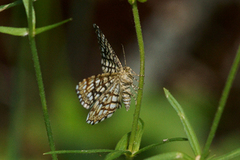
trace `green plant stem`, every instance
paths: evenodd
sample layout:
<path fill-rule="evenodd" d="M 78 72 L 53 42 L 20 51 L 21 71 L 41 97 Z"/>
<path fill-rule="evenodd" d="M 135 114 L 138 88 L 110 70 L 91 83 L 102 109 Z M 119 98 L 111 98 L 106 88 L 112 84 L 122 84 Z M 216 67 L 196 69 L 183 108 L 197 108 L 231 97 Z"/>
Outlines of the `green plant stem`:
<path fill-rule="evenodd" d="M 203 155 L 202 153 L 201 159 L 205 159 L 208 155 L 210 146 L 215 135 L 219 122 L 225 106 L 230 90 L 234 79 L 237 72 L 240 60 L 240 48 L 239 46 L 238 52 L 235 58 L 231 69 L 226 82 L 224 89 L 222 93 L 221 99 L 220 99 L 218 108 L 214 118 L 212 126 L 207 140 L 203 150 Z"/>
<path fill-rule="evenodd" d="M 136 1 L 132 4 L 132 8 L 135 25 L 138 42 L 140 54 L 140 72 L 139 83 L 139 87 L 140 89 L 138 91 L 137 103 L 134 114 L 133 119 L 132 129 L 129 142 L 128 150 L 132 152 L 133 153 L 137 151 L 138 150 L 134 150 L 134 145 L 136 142 L 136 136 L 138 128 L 137 129 L 139 116 L 140 115 L 141 103 L 143 93 L 144 77 L 145 63 L 144 50 L 144 46 L 142 34 L 140 22 L 138 10 L 137 6 L 137 2 Z M 140 143 L 139 141 L 138 143 Z"/>
<path fill-rule="evenodd" d="M 32 0 L 29 0 L 28 12 L 29 17 L 28 18 L 29 36 L 29 41 L 32 54 L 33 58 L 34 66 L 36 74 L 37 81 L 39 89 L 40 96 L 42 105 L 43 114 L 46 128 L 48 137 L 49 144 L 51 151 L 55 151 L 55 147 L 53 138 L 52 133 L 49 117 L 47 107 L 45 95 L 43 82 L 42 77 L 39 60 L 34 36 L 35 36 L 35 27 L 33 19 L 33 4 Z M 55 160 L 57 160 L 57 156 L 56 154 L 52 154 L 52 158 Z"/>

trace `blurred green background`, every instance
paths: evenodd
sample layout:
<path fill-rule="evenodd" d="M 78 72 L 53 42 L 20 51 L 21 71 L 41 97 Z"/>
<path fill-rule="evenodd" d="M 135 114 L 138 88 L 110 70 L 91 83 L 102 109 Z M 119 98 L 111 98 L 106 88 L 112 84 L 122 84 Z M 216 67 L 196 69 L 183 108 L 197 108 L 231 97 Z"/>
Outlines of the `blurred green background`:
<path fill-rule="evenodd" d="M 167 1 L 149 1 L 145 3 L 139 4 L 139 8 L 146 54 L 146 67 L 145 82 L 141 113 L 141 117 L 145 123 L 145 128 L 142 140 L 142 147 L 150 144 L 159 142 L 167 138 L 186 137 L 179 118 L 175 111 L 167 101 L 163 93 L 163 87 L 167 88 L 182 106 L 194 129 L 202 146 L 204 145 L 217 107 L 220 96 L 230 68 L 238 47 L 240 38 L 240 2 L 235 0 L 183 0 L 179 1 L 169 0 Z M 41 0 L 34 2 L 38 28 L 70 18 L 74 18 L 71 22 L 37 36 L 36 39 L 49 112 L 54 138 L 57 150 L 108 149 L 113 149 L 118 141 L 123 135 L 131 130 L 133 117 L 134 102 L 128 112 L 123 108 L 114 113 L 113 117 L 93 126 L 89 125 L 85 121 L 88 111 L 81 106 L 75 92 L 75 87 L 78 82 L 87 77 L 101 73 L 100 54 L 96 36 L 92 24 L 97 23 L 123 63 L 122 43 L 125 48 L 127 63 L 134 71 L 139 72 L 139 55 L 131 8 L 126 0 L 107 0 L 101 1 L 87 0 L 71 0 L 67 1 L 51 0 Z M 0 34 L 0 144 L 0 159 L 51 159 L 51 156 L 42 156 L 44 152 L 50 151 L 47 138 L 36 79 L 28 41 L 28 37 L 15 37 L 8 35 Z M 240 78 L 239 73 L 236 78 L 215 138 L 211 147 L 211 155 L 221 155 L 240 147 L 240 129 L 239 125 L 240 119 Z M 0 13 L 0 26 L 27 27 L 26 15 L 22 4 Z M 187 142 L 176 142 L 161 146 L 137 156 L 136 159 L 143 159 L 160 153 L 172 151 L 180 151 L 193 156 L 190 146 Z M 74 154 L 58 155 L 59 159 L 104 159 L 105 154 L 84 155 Z M 0 5 L 12 2 L 7 0 L 1 0 Z"/>

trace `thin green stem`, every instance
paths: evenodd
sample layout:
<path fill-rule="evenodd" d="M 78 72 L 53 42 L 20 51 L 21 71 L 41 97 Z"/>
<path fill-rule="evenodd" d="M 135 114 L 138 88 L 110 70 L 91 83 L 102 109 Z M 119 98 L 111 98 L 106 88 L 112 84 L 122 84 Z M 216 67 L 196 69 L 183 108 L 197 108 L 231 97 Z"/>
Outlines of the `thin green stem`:
<path fill-rule="evenodd" d="M 144 46 L 142 34 L 141 28 L 139 15 L 137 6 L 137 2 L 136 1 L 132 4 L 132 8 L 135 25 L 138 42 L 140 54 L 140 72 L 139 83 L 139 87 L 140 89 L 138 91 L 137 103 L 134 114 L 133 119 L 132 129 L 129 142 L 128 150 L 132 151 L 130 152 L 135 152 L 138 150 L 138 147 L 135 148 L 136 138 L 138 127 L 138 121 L 140 113 L 142 96 L 143 96 L 144 75 L 145 66 L 144 47 Z M 137 150 L 135 150 L 136 148 Z"/>
<path fill-rule="evenodd" d="M 28 19 L 29 37 L 29 41 L 32 54 L 33 58 L 34 66 L 36 74 L 37 81 L 39 89 L 40 96 L 42 105 L 43 114 L 48 137 L 49 144 L 51 151 L 55 151 L 55 147 L 53 138 L 52 133 L 49 117 L 47 108 L 46 99 L 45 95 L 43 82 L 42 77 L 39 60 L 37 51 L 36 46 L 35 37 L 34 39 L 35 33 L 35 20 L 34 22 L 35 17 L 33 17 L 33 4 L 32 0 L 29 0 L 28 3 Z M 57 160 L 57 156 L 56 154 L 52 154 L 52 158 L 55 160 Z"/>
<path fill-rule="evenodd" d="M 240 48 L 239 46 L 238 52 L 235 58 L 227 80 L 223 91 L 222 94 L 217 111 L 215 115 L 215 116 L 210 132 L 204 148 L 203 151 L 203 155 L 202 153 L 201 159 L 205 159 L 207 156 L 209 152 L 209 149 L 216 132 L 220 119 L 222 114 L 228 97 L 232 84 L 237 72 L 239 66 L 240 58 Z"/>

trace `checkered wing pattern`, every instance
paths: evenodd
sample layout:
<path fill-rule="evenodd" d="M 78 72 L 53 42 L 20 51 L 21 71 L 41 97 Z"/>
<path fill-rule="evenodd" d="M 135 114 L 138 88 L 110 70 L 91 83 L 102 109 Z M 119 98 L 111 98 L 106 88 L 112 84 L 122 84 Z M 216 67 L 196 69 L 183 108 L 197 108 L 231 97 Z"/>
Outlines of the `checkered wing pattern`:
<path fill-rule="evenodd" d="M 128 110 L 130 106 L 131 100 L 131 95 L 135 98 L 131 91 L 130 87 L 136 89 L 133 83 L 133 70 L 129 67 L 125 67 L 123 68 L 118 58 L 102 32 L 101 31 L 98 26 L 94 24 L 93 26 L 97 34 L 98 42 L 100 46 L 102 58 L 101 62 L 102 66 L 103 73 L 96 76 L 92 76 L 86 79 L 85 79 L 76 86 L 76 91 L 80 102 L 83 107 L 90 110 L 90 111 L 87 117 L 86 122 L 92 125 L 96 124 L 102 121 L 107 118 L 111 117 L 116 110 L 121 107 L 121 102 L 123 102 L 125 106 L 126 110 Z"/>
<path fill-rule="evenodd" d="M 122 68 L 122 66 L 119 60 L 111 46 L 107 39 L 106 40 L 105 36 L 96 24 L 93 24 L 93 26 L 97 35 L 98 41 L 100 48 L 102 59 L 101 58 L 102 71 L 105 73 L 114 73 L 119 72 Z"/>
<path fill-rule="evenodd" d="M 116 110 L 121 107 L 121 104 L 120 99 L 121 101 L 120 94 L 120 83 L 114 82 L 116 83 L 111 84 L 111 86 L 107 89 L 105 93 L 100 96 L 98 100 L 96 100 L 87 117 L 86 122 L 90 124 L 96 124 L 102 121 L 107 118 L 111 117 Z"/>
<path fill-rule="evenodd" d="M 101 75 L 96 76 L 92 76 L 86 79 L 85 79 L 77 85 L 76 89 L 79 100 L 83 107 L 87 109 L 91 108 L 91 109 L 86 120 L 88 124 L 96 124 L 103 120 L 112 116 L 112 115 L 116 110 L 116 109 L 121 107 L 120 88 L 120 84 L 118 78 L 117 80 L 117 76 L 112 76 L 108 74 L 110 73 L 106 73 Z"/>
<path fill-rule="evenodd" d="M 107 73 L 105 74 L 94 76 L 92 76 L 86 79 L 85 79 L 77 85 L 76 89 L 79 100 L 83 107 L 87 109 L 91 108 L 94 102 L 99 99 L 100 96 L 106 91 L 108 87 L 110 87 L 115 80 L 114 78 L 116 77 L 112 76 L 108 76 L 110 75 Z"/>

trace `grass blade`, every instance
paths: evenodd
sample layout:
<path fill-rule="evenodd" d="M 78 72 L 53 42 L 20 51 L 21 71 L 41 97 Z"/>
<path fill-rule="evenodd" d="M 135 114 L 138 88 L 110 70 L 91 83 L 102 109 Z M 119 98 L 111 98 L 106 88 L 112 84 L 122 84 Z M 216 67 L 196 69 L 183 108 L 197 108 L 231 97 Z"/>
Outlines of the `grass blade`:
<path fill-rule="evenodd" d="M 36 35 L 49 30 L 57 27 L 67 22 L 73 20 L 71 18 L 66 20 L 65 20 L 61 22 L 60 22 L 50 25 L 39 28 L 36 29 Z"/>
<path fill-rule="evenodd" d="M 29 32 L 27 28 L 22 28 L 10 27 L 0 26 L 0 32 L 3 33 L 15 36 L 26 36 L 30 33 Z M 49 30 L 57 27 L 71 20 L 71 18 L 66 20 L 65 20 L 61 22 L 60 22 L 50 25 L 39 28 L 36 28 L 35 35 Z"/>
<path fill-rule="evenodd" d="M 201 154 L 200 149 L 199 141 L 198 140 L 195 133 L 186 116 L 182 108 L 178 102 L 176 100 L 170 93 L 167 89 L 164 88 L 164 91 L 167 99 L 172 106 L 176 111 L 178 114 L 184 127 L 184 129 L 188 138 L 190 144 L 195 155 L 196 156 L 200 155 Z"/>
<path fill-rule="evenodd" d="M 120 140 L 117 144 L 115 148 L 115 150 L 127 150 L 128 142 L 129 144 L 129 139 L 131 132 L 130 132 L 126 134 L 125 134 Z"/>
<path fill-rule="evenodd" d="M 158 146 L 162 145 L 166 143 L 177 141 L 186 141 L 189 139 L 185 138 L 172 138 L 170 139 L 165 139 L 161 142 L 154 144 L 152 144 L 141 149 L 137 152 L 133 155 L 141 154 L 140 153 L 148 150 Z"/>
<path fill-rule="evenodd" d="M 15 6 L 22 3 L 22 0 L 19 0 L 8 4 L 2 5 L 0 7 L 0 12 L 4 11 L 5 10 Z"/>
<path fill-rule="evenodd" d="M 0 32 L 3 33 L 15 36 L 24 36 L 28 35 L 28 29 L 26 28 L 22 28 L 10 27 L 0 26 Z"/>
<path fill-rule="evenodd" d="M 228 160 L 238 157 L 240 157 L 240 148 L 237 149 L 232 151 L 224 155 L 211 159 L 212 160 Z"/>
<path fill-rule="evenodd" d="M 95 149 L 91 150 L 66 150 L 52 151 L 44 153 L 43 155 L 56 154 L 68 154 L 72 153 L 77 154 L 85 154 L 100 153 L 113 152 L 116 150 L 102 149 Z"/>
<path fill-rule="evenodd" d="M 215 115 L 211 129 L 205 145 L 203 151 L 202 159 L 206 158 L 209 152 L 209 149 L 216 132 L 220 119 L 222 114 L 228 97 L 232 84 L 237 72 L 239 66 L 240 60 L 240 45 L 237 54 L 235 58 L 229 74 L 223 91 L 222 94 L 217 111 Z"/>
<path fill-rule="evenodd" d="M 124 154 L 129 154 L 130 156 L 131 152 L 129 151 L 118 150 L 113 152 L 112 152 L 107 155 L 105 159 L 106 160 L 112 160 L 117 158 Z"/>

